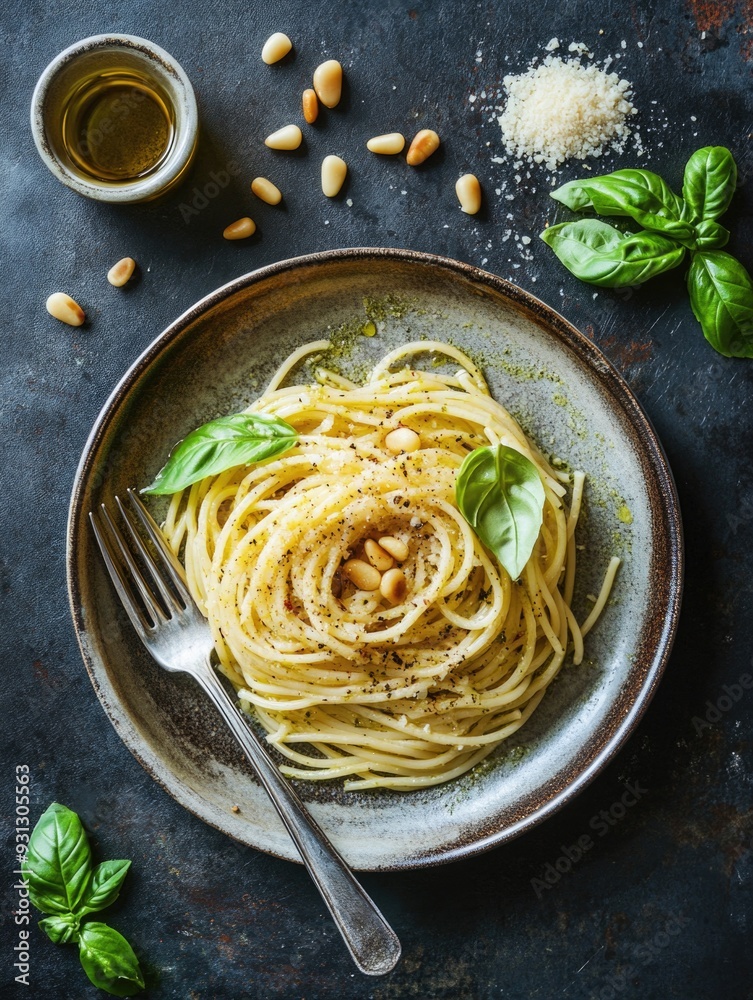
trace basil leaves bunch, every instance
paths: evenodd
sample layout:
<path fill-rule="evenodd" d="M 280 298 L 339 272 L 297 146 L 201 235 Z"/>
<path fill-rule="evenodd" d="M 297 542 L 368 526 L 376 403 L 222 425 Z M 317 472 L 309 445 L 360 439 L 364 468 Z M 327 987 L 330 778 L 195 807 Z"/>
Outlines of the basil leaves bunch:
<path fill-rule="evenodd" d="M 466 456 L 458 473 L 455 490 L 457 504 L 464 518 L 473 528 L 484 545 L 492 551 L 513 580 L 518 578 L 531 555 L 541 528 L 545 495 L 539 472 L 531 460 L 515 449 L 500 444 L 476 449 Z"/>
<path fill-rule="evenodd" d="M 569 182 L 552 193 L 552 197 L 574 211 L 592 211 L 599 215 L 629 218 L 641 227 L 640 232 L 624 231 L 595 218 L 584 218 L 547 228 L 540 237 L 575 276 L 597 286 L 615 288 L 638 285 L 681 264 L 688 253 L 692 256 L 687 282 L 691 305 L 709 343 L 724 356 L 753 357 L 753 281 L 743 265 L 723 249 L 731 235 L 717 220 L 728 210 L 737 182 L 737 168 L 731 152 L 723 146 L 698 149 L 686 163 L 681 197 L 674 193 L 658 174 L 640 169 L 619 170 L 603 176 Z"/>
<path fill-rule="evenodd" d="M 131 862 L 127 860 L 106 861 L 93 867 L 89 842 L 79 817 L 63 805 L 54 802 L 43 814 L 32 832 L 22 870 L 32 904 L 47 915 L 38 925 L 55 944 L 78 943 L 81 963 L 91 982 L 108 993 L 120 997 L 132 996 L 144 989 L 144 981 L 137 957 L 127 940 L 107 924 L 95 921 L 82 922 L 89 914 L 100 911 L 116 901 Z"/>
<path fill-rule="evenodd" d="M 257 413 L 242 412 L 219 418 L 205 424 L 188 434 L 172 451 L 165 466 L 160 470 L 153 483 L 141 492 L 151 494 L 173 494 L 210 475 L 216 475 L 236 466 L 256 463 L 283 453 L 296 443 L 298 436 L 294 428 L 280 418 Z"/>

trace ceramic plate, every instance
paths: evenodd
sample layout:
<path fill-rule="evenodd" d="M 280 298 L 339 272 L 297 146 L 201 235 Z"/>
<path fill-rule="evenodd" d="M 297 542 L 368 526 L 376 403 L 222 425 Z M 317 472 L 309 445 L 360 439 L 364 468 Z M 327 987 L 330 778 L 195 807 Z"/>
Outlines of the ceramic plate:
<path fill-rule="evenodd" d="M 340 365 L 356 374 L 397 344 L 422 337 L 450 341 L 482 362 L 494 396 L 506 405 L 545 451 L 588 473 L 585 514 L 577 532 L 580 551 L 576 613 L 583 620 L 612 553 L 623 559 L 610 603 L 587 641 L 585 663 L 564 668 L 527 725 L 473 773 L 422 791 L 347 793 L 339 786 L 297 782 L 302 797 L 350 864 L 357 869 L 380 870 L 424 866 L 466 856 L 517 836 L 572 799 L 620 748 L 646 708 L 666 662 L 676 627 L 682 581 L 682 544 L 678 502 L 670 470 L 651 425 L 624 382 L 588 339 L 543 303 L 497 277 L 461 263 L 408 251 L 357 249 L 330 252 L 278 263 L 237 279 L 203 299 L 166 329 L 131 367 L 108 400 L 90 435 L 76 477 L 70 509 L 68 561 L 70 603 L 83 657 L 98 696 L 121 737 L 145 768 L 187 809 L 241 842 L 293 860 L 295 851 L 276 814 L 216 713 L 189 678 L 163 673 L 142 649 L 109 583 L 88 524 L 87 512 L 127 488 L 149 483 L 173 445 L 195 426 L 250 404 L 283 358 L 303 343 L 329 335 L 340 345 Z M 369 321 L 377 328 L 373 338 L 361 335 Z"/>

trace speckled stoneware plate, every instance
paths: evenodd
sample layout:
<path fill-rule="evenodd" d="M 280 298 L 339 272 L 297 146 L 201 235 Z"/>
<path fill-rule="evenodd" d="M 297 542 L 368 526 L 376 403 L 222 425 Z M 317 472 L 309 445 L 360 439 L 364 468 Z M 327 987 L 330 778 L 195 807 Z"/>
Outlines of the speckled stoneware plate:
<path fill-rule="evenodd" d="M 85 448 L 73 489 L 68 538 L 69 597 L 81 650 L 97 694 L 122 739 L 147 770 L 187 809 L 242 842 L 291 860 L 295 851 L 277 816 L 220 719 L 190 679 L 161 672 L 142 648 L 113 592 L 89 528 L 87 512 L 127 488 L 149 483 L 175 442 L 200 423 L 249 405 L 277 366 L 295 347 L 323 336 L 335 337 L 343 370 L 362 371 L 395 344 L 424 337 L 450 341 L 481 360 L 495 397 L 508 407 L 542 448 L 588 474 L 587 503 L 577 536 L 581 551 L 575 609 L 582 621 L 612 553 L 623 559 L 611 601 L 587 641 L 585 663 L 566 666 L 527 725 L 476 771 L 438 787 L 412 792 L 347 793 L 339 786 L 298 782 L 303 799 L 350 864 L 358 869 L 396 869 L 436 864 L 472 854 L 519 835 L 574 797 L 620 748 L 648 705 L 668 657 L 679 612 L 683 559 L 679 508 L 671 473 L 650 423 L 626 385 L 590 341 L 546 305 L 495 276 L 454 261 L 407 251 L 359 249 L 330 252 L 281 262 L 235 280 L 197 303 L 159 336 L 128 371 L 102 410 Z M 358 334 L 370 320 L 376 327 L 376 337 Z"/>

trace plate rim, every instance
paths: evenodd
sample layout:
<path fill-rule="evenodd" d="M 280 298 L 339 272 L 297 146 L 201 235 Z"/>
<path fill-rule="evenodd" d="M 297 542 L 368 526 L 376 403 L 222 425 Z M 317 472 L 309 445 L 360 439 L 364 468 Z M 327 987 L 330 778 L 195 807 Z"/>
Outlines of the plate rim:
<path fill-rule="evenodd" d="M 640 430 L 641 447 L 659 476 L 651 485 L 656 491 L 667 526 L 666 616 L 652 645 L 654 651 L 642 682 L 631 701 L 630 707 L 607 740 L 573 779 L 555 791 L 547 801 L 502 829 L 446 848 L 430 857 L 408 857 L 389 864 L 358 867 L 365 871 L 393 871 L 430 867 L 474 856 L 516 838 L 563 808 L 602 772 L 627 742 L 648 708 L 669 660 L 677 631 L 684 584 L 685 552 L 679 497 L 668 459 L 650 419 L 626 381 L 593 341 L 550 305 L 506 279 L 468 263 L 423 251 L 380 247 L 353 247 L 305 254 L 265 265 L 228 281 L 196 301 L 163 329 L 140 353 L 122 375 L 100 409 L 85 442 L 73 479 L 66 530 L 66 579 L 69 605 L 79 649 L 95 693 L 118 736 L 149 775 L 177 802 L 207 824 L 238 841 L 237 834 L 223 824 L 224 817 L 201 807 L 205 800 L 179 778 L 170 786 L 143 752 L 143 738 L 129 717 L 116 718 L 98 675 L 86 640 L 87 628 L 79 583 L 77 539 L 86 528 L 87 518 L 81 500 L 95 454 L 121 403 L 149 368 L 194 321 L 238 291 L 290 271 L 332 261 L 390 260 L 437 268 L 497 292 L 530 315 L 550 335 L 554 335 L 568 347 L 616 401 L 633 427 Z M 301 860 L 242 840 L 255 849 L 299 864 Z"/>

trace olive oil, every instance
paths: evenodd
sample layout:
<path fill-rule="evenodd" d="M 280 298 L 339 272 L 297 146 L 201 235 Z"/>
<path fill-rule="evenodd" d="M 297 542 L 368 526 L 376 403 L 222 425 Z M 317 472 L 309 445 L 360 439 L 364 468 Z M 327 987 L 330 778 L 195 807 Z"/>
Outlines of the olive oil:
<path fill-rule="evenodd" d="M 76 168 L 100 182 L 123 184 L 149 175 L 157 169 L 170 151 L 175 131 L 174 110 L 168 97 L 157 83 L 147 75 L 131 68 L 100 72 L 80 80 L 65 101 L 62 124 L 62 139 L 65 150 Z"/>

